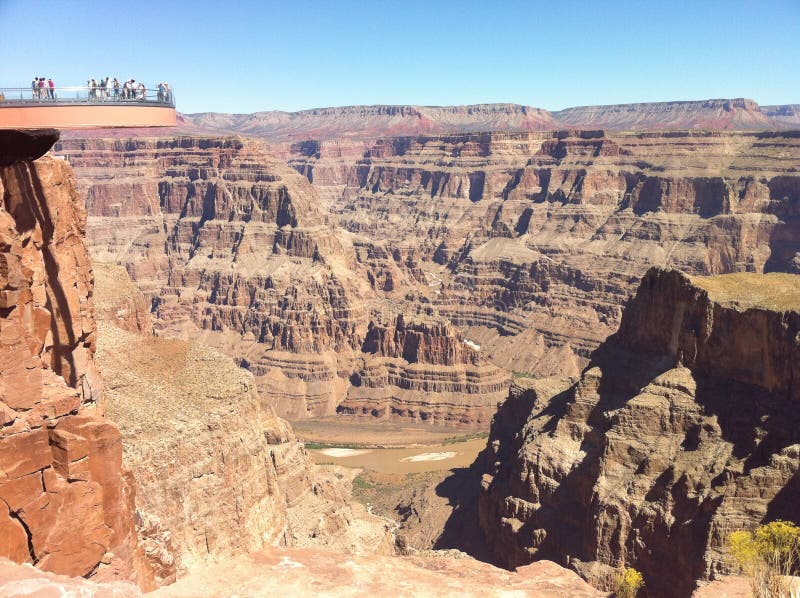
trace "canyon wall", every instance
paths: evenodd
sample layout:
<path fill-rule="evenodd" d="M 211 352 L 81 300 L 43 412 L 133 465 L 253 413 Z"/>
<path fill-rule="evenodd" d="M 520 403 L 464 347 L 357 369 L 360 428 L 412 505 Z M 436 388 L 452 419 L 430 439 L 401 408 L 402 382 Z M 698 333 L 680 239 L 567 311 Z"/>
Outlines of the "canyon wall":
<path fill-rule="evenodd" d="M 660 596 L 690 596 L 696 582 L 731 572 L 732 564 L 723 546 L 728 533 L 778 518 L 798 522 L 800 454 L 800 385 L 800 275 L 739 273 L 706 278 L 655 268 L 648 272 L 623 316 L 618 332 L 599 347 L 578 381 L 522 380 L 515 386 L 495 417 L 487 447 L 478 462 L 483 471 L 479 501 L 480 522 L 495 558 L 505 566 L 517 566 L 543 557 L 570 566 L 598 586 L 610 587 L 615 569 L 625 564 L 644 572 L 648 591 Z"/>
<path fill-rule="evenodd" d="M 347 552 L 393 552 L 392 538 L 384 521 L 349 503 L 347 488 L 332 476 L 320 476 L 290 427 L 257 392 L 253 377 L 226 356 L 200 343 L 155 337 L 151 305 L 121 266 L 97 263 L 93 269 L 85 243 L 86 213 L 71 167 L 63 159 L 9 160 L 0 170 L 0 425 L 0 556 L 58 574 L 138 583 L 144 590 L 167 583 L 208 562 L 224 560 L 270 545 L 329 547 Z M 41 153 L 58 137 L 54 131 Z"/>
<path fill-rule="evenodd" d="M 344 414 L 406 419 L 467 427 L 486 426 L 496 405 L 505 395 L 510 380 L 504 371 L 480 358 L 465 342 L 459 331 L 407 294 L 416 287 L 428 288 L 412 251 L 388 251 L 384 240 L 356 237 L 336 226 L 324 201 L 306 179 L 274 158 L 260 142 L 229 138 L 217 139 L 180 138 L 171 140 L 71 140 L 58 146 L 79 174 L 87 196 L 90 248 L 95 259 L 123 264 L 150 303 L 158 335 L 200 340 L 225 352 L 254 374 L 259 393 L 269 400 L 280 416 L 295 418 Z M 389 325 L 407 347 L 398 353 L 394 343 L 376 343 L 372 337 Z"/>
<path fill-rule="evenodd" d="M 622 308 L 649 266 L 672 266 L 694 274 L 777 271 L 800 272 L 800 135 L 796 133 L 683 132 L 611 134 L 603 131 L 569 130 L 553 132 L 497 133 L 380 139 L 357 159 L 337 146 L 298 144 L 292 147 L 290 163 L 322 189 L 336 192 L 329 205 L 340 224 L 358 239 L 381 239 L 389 255 L 413 257 L 415 277 L 414 300 L 430 312 L 452 321 L 487 360 L 510 371 L 541 376 L 577 375 L 593 351 L 619 324 Z"/>
<path fill-rule="evenodd" d="M 134 483 L 122 468 L 122 442 L 116 425 L 104 418 L 103 386 L 94 359 L 96 344 L 92 270 L 84 239 L 86 215 L 70 168 L 64 161 L 46 157 L 35 161 L 22 149 L 35 137 L 43 145 L 42 154 L 58 137 L 57 132 L 29 136 L 14 132 L 2 132 L 2 165 L 0 169 L 0 396 L 0 555 L 59 574 L 133 580 L 148 588 L 152 581 L 136 541 L 133 516 Z M 4 143 L 14 136 L 20 137 L 11 144 Z"/>
<path fill-rule="evenodd" d="M 271 545 L 328 547 L 355 553 L 393 552 L 391 537 L 383 520 L 362 512 L 350 502 L 344 488 L 315 471 L 312 462 L 290 427 L 257 392 L 253 376 L 220 352 L 196 342 L 159 338 L 152 334 L 148 313 L 142 313 L 143 297 L 122 266 L 95 263 L 98 327 L 97 362 L 103 371 L 109 416 L 119 425 L 123 443 L 123 462 L 136 476 L 138 491 L 136 514 L 137 529 L 159 585 L 172 582 L 210 562 L 218 562 Z"/>
<path fill-rule="evenodd" d="M 344 415 L 407 419 L 471 427 L 485 425 L 508 385 L 508 375 L 577 376 L 596 347 L 619 325 L 622 308 L 649 266 L 667 266 L 702 275 L 744 271 L 800 271 L 800 174 L 800 136 L 796 133 L 679 132 L 610 134 L 600 130 L 553 131 L 383 138 L 371 144 L 348 140 L 295 143 L 287 154 L 293 173 L 260 142 L 229 138 L 180 138 L 169 140 L 66 140 L 59 147 L 86 183 L 91 251 L 97 258 L 124 264 L 151 304 L 159 334 L 202 340 L 221 349 L 254 374 L 258 388 L 286 418 Z M 400 354 L 395 345 L 373 337 L 397 325 L 424 332 L 406 337 L 429 347 Z"/>

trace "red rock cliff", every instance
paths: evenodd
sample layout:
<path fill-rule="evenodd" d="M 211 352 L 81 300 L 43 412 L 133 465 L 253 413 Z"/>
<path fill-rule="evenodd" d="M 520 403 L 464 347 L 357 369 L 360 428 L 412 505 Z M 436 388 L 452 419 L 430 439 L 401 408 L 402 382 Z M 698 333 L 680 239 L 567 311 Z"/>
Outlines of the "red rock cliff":
<path fill-rule="evenodd" d="M 133 485 L 121 468 L 122 447 L 118 428 L 103 417 L 102 384 L 94 363 L 95 331 L 92 270 L 84 241 L 86 216 L 68 163 L 44 157 L 36 161 L 7 159 L 0 169 L 0 405 L 0 555 L 60 574 L 137 579 L 146 586 L 147 580 L 135 571 L 136 544 L 132 513 Z"/>

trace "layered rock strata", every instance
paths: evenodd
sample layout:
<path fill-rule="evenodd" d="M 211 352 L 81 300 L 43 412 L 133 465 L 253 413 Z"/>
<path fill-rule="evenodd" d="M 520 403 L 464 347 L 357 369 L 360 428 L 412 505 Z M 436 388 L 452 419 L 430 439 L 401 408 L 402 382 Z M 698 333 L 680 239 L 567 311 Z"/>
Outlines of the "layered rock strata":
<path fill-rule="evenodd" d="M 406 137 L 379 140 L 358 159 L 319 143 L 313 152 L 298 147 L 289 162 L 324 189 L 343 189 L 330 206 L 342 226 L 360 239 L 381 239 L 386 255 L 413 256 L 413 275 L 405 277 L 418 304 L 458 326 L 466 338 L 495 364 L 519 373 L 546 376 L 577 375 L 599 343 L 618 327 L 622 307 L 649 266 L 670 266 L 701 275 L 745 271 L 800 271 L 800 176 L 800 136 L 795 133 L 682 132 L 613 134 L 602 131 L 570 131 Z"/>
<path fill-rule="evenodd" d="M 679 101 L 569 107 L 556 112 L 517 104 L 486 104 L 436 107 L 399 105 L 351 106 L 312 109 L 295 112 L 270 111 L 247 114 L 205 113 L 180 115 L 178 129 L 185 134 L 221 135 L 236 134 L 265 139 L 280 144 L 303 143 L 315 140 L 372 141 L 379 137 L 406 135 L 435 135 L 490 131 L 536 131 L 575 127 L 616 130 L 771 130 L 796 129 L 798 125 L 798 105 L 759 106 L 754 100 L 745 98 L 730 98 L 693 101 Z"/>
<path fill-rule="evenodd" d="M 229 357 L 199 343 L 155 337 L 148 328 L 149 314 L 140 311 L 144 300 L 122 266 L 96 264 L 99 321 L 97 361 L 103 372 L 109 415 L 121 428 L 125 465 L 135 473 L 139 490 L 136 514 L 138 533 L 153 567 L 158 585 L 169 583 L 208 562 L 221 561 L 270 545 L 331 546 L 349 552 L 377 552 L 391 550 L 391 539 L 384 522 L 365 513 L 355 513 L 341 485 L 318 473 L 288 423 L 278 418 L 270 404 L 257 393 L 252 375 L 235 365 Z"/>
<path fill-rule="evenodd" d="M 667 129 L 746 130 L 768 130 L 788 128 L 787 123 L 780 121 L 781 114 L 774 109 L 789 107 L 761 107 L 753 100 L 745 98 L 713 99 L 702 101 L 657 102 L 598 106 L 584 106 L 568 108 L 554 113 L 554 117 L 564 125 L 575 127 L 591 127 L 618 130 Z"/>
<path fill-rule="evenodd" d="M 362 346 L 362 357 L 350 378 L 351 386 L 338 408 L 338 412 L 377 418 L 398 417 L 443 425 L 485 427 L 489 423 L 498 403 L 504 399 L 509 377 L 502 370 L 481 360 L 478 354 L 448 322 L 438 319 L 408 321 L 400 314 L 393 323 L 383 325 L 371 323 Z"/>
<path fill-rule="evenodd" d="M 71 169 L 64 161 L 47 158 L 15 161 L 5 157 L 6 166 L 0 167 L 0 393 L 0 556 L 60 574 L 138 580 L 146 588 L 150 581 L 137 547 L 133 518 L 134 485 L 122 468 L 122 445 L 118 428 L 104 417 L 103 387 L 94 361 L 96 330 L 94 317 L 92 269 L 84 242 L 85 213 Z M 41 136 L 29 145 L 41 143 Z"/>
<path fill-rule="evenodd" d="M 253 373 L 260 393 L 269 399 L 280 415 L 292 418 L 348 413 L 367 413 L 389 418 L 406 418 L 471 427 L 486 425 L 497 401 L 504 398 L 509 379 L 502 371 L 471 353 L 460 333 L 439 316 L 428 313 L 408 290 L 429 288 L 413 251 L 389 251 L 382 240 L 356 237 L 337 228 L 325 213 L 326 206 L 306 179 L 271 156 L 260 143 L 238 139 L 179 139 L 171 140 L 89 140 L 64 142 L 59 148 L 79 172 L 86 185 L 92 252 L 99 259 L 124 264 L 152 307 L 155 328 L 160 335 L 197 339 L 220 348 Z M 371 330 L 394 325 L 400 313 L 399 327 L 420 349 L 398 356 L 366 339 Z"/>
<path fill-rule="evenodd" d="M 609 135 L 600 130 L 385 138 L 357 155 L 352 142 L 298 143 L 290 164 L 318 183 L 311 188 L 253 143 L 239 140 L 101 141 L 65 142 L 61 149 L 87 179 L 94 253 L 126 264 L 155 307 L 157 327 L 168 334 L 197 335 L 221 348 L 254 373 L 260 392 L 273 398 L 280 414 L 294 418 L 342 412 L 476 424 L 497 402 L 496 386 L 508 383 L 485 363 L 532 376 L 574 376 L 587 362 L 590 354 L 618 325 L 622 307 L 649 266 L 673 266 L 694 274 L 799 270 L 800 219 L 796 207 L 800 191 L 796 169 L 800 154 L 800 137 L 791 133 L 645 133 Z M 451 339 L 477 351 L 482 365 L 402 360 L 364 349 L 370 323 L 380 328 L 390 325 L 399 313 L 412 320 L 451 321 Z M 286 213 L 271 210 L 282 192 Z M 111 178 L 98 165 L 116 166 Z M 452 393 L 437 398 L 426 391 Z"/>
<path fill-rule="evenodd" d="M 540 130 L 554 128 L 556 122 L 547 110 L 513 104 L 479 104 L 464 106 L 412 106 L 396 105 L 350 106 L 313 109 L 295 112 L 264 112 L 236 115 L 220 113 L 206 113 L 182 115 L 181 128 L 189 132 L 219 135 L 236 134 L 284 142 L 298 139 L 363 139 L 390 135 L 429 134 L 483 130 Z"/>
<path fill-rule="evenodd" d="M 778 518 L 798 522 L 797 504 L 800 499 L 800 421 L 797 406 L 800 396 L 800 276 L 787 274 L 738 274 L 693 279 L 675 270 L 652 269 L 643 279 L 635 298 L 626 309 L 618 332 L 599 347 L 578 382 L 534 381 L 516 385 L 496 416 L 485 453 L 480 458 L 484 470 L 479 501 L 480 523 L 497 560 L 512 567 L 545 557 L 568 565 L 596 584 L 609 587 L 615 569 L 626 564 L 644 573 L 648 589 L 660 596 L 690 596 L 697 580 L 708 580 L 732 570 L 724 545 L 728 533 Z"/>

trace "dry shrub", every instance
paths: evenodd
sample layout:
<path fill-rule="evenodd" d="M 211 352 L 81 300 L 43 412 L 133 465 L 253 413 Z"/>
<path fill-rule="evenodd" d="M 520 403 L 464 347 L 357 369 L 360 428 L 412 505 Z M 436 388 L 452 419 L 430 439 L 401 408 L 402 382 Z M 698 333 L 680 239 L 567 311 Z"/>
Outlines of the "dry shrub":
<path fill-rule="evenodd" d="M 749 579 L 754 598 L 788 598 L 790 594 L 789 584 L 786 577 L 795 573 L 800 562 L 800 528 L 792 523 L 778 520 L 758 527 L 753 531 L 739 531 L 729 534 L 727 543 L 728 548 L 742 571 Z"/>
<path fill-rule="evenodd" d="M 644 586 L 644 582 L 642 574 L 635 569 L 627 567 L 619 571 L 615 586 L 615 596 L 618 598 L 636 598 L 638 593 Z"/>

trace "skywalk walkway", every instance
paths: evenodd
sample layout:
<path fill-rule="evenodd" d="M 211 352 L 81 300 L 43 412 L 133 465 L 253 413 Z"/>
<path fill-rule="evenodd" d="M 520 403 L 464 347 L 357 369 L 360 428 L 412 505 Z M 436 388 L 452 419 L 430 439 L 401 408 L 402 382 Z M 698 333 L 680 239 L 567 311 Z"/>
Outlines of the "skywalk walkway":
<path fill-rule="evenodd" d="M 57 87 L 51 93 L 49 89 L 36 90 L 30 88 L 0 88 L 0 129 L 42 129 L 46 128 L 67 129 L 132 127 L 163 127 L 176 125 L 175 99 L 174 92 L 152 89 L 134 90 L 130 97 L 124 97 L 121 89 L 115 96 L 114 90 L 95 87 Z"/>

